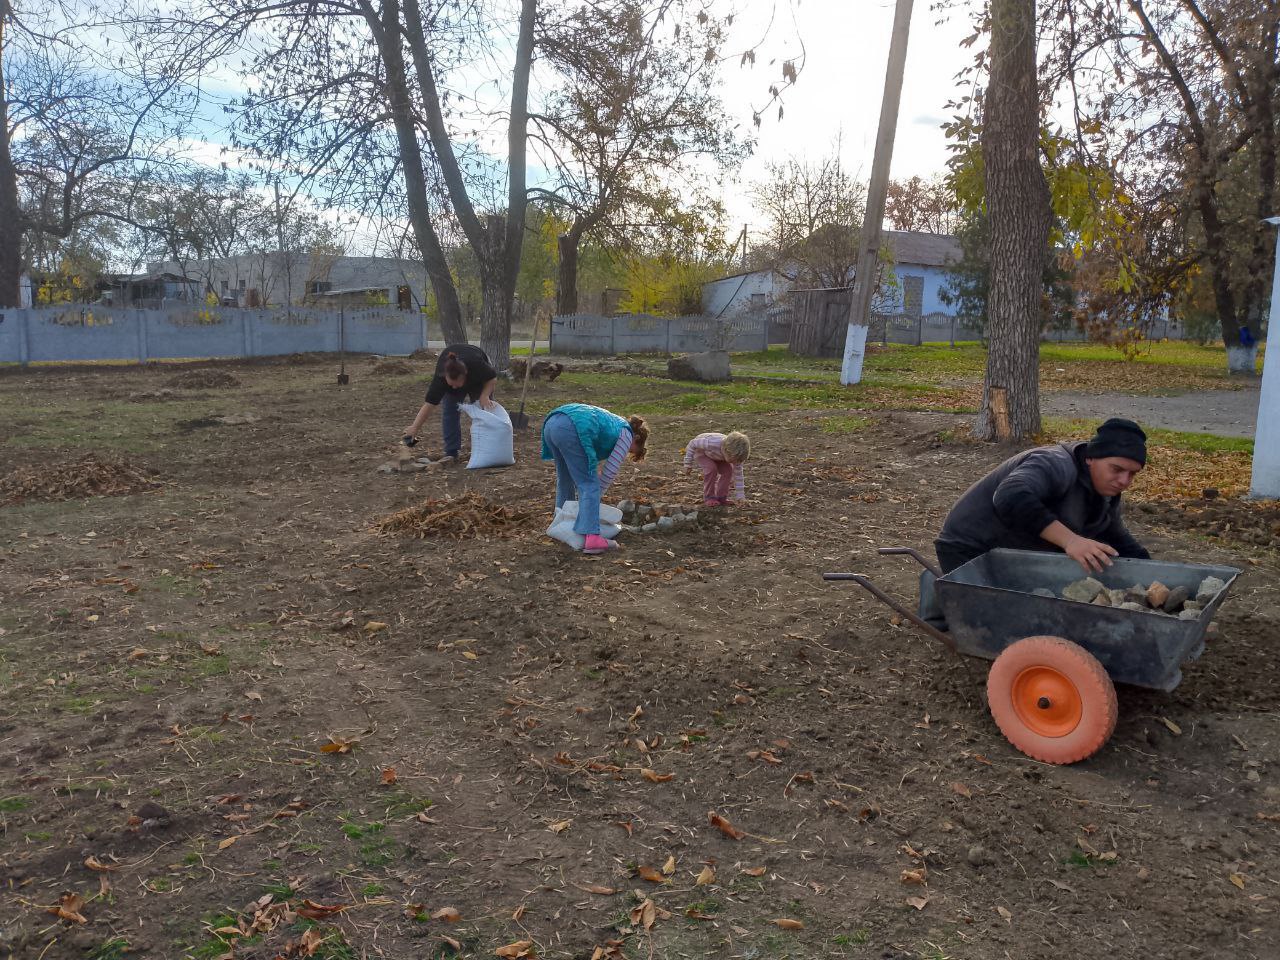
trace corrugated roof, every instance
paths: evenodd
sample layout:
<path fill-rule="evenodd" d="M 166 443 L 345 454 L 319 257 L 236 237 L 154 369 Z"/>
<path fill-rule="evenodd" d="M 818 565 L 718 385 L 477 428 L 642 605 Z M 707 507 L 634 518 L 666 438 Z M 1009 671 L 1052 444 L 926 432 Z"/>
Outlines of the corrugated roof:
<path fill-rule="evenodd" d="M 926 266 L 941 266 L 959 261 L 963 257 L 958 239 L 950 235 L 908 231 L 885 231 L 884 236 L 886 243 L 893 250 L 895 262 L 899 264 Z"/>

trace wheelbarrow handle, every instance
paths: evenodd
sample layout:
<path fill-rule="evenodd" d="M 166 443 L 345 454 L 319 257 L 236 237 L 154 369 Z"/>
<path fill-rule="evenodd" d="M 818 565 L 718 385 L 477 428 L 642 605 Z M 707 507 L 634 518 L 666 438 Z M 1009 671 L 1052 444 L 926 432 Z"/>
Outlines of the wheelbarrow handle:
<path fill-rule="evenodd" d="M 921 566 L 939 578 L 943 576 L 941 570 L 913 548 L 905 547 L 883 547 L 878 549 L 879 555 L 906 555 L 911 557 L 917 561 Z"/>
<path fill-rule="evenodd" d="M 904 618 L 924 632 L 940 642 L 954 653 L 959 653 L 954 641 L 948 633 L 939 630 L 903 606 L 895 599 L 882 590 L 866 575 L 850 573 L 823 573 L 824 581 L 852 581 L 857 583 Z M 889 548 L 893 549 L 907 549 L 905 548 Z"/>

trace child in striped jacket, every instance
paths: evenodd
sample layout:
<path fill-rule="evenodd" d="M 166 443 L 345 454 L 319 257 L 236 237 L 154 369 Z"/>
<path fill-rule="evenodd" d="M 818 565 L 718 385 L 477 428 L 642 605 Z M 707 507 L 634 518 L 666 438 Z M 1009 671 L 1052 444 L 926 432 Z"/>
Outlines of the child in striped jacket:
<path fill-rule="evenodd" d="M 732 499 L 740 503 L 745 501 L 743 464 L 750 456 L 750 442 L 745 434 L 735 431 L 727 434 L 711 432 L 698 435 L 689 442 L 685 449 L 684 468 L 686 473 L 691 472 L 695 459 L 702 470 L 703 476 L 704 505 L 710 507 L 726 506 L 730 500 L 729 487 L 731 479 L 733 484 Z"/>

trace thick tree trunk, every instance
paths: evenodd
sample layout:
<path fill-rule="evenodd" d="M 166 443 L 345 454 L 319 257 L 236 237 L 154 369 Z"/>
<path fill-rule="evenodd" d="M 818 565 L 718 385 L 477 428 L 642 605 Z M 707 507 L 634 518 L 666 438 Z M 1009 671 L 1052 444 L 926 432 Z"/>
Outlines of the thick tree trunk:
<path fill-rule="evenodd" d="M 7 101 L 0 95 L 0 307 L 15 308 L 21 306 L 21 250 L 22 230 L 16 174 L 10 151 Z M 0 50 L 3 44 L 3 33 L 8 28 L 9 4 L 4 2 L 0 4 Z M 4 63 L 0 58 L 0 91 L 4 91 Z"/>
<path fill-rule="evenodd" d="M 410 222 L 435 295 L 440 332 L 447 343 L 467 342 L 467 334 L 456 287 L 453 281 L 444 251 L 432 223 L 422 155 L 412 109 L 401 42 L 398 0 L 387 0 L 382 9 L 382 19 L 371 21 L 387 73 L 387 89 L 390 108 L 396 130 L 405 183 Z"/>
<path fill-rule="evenodd" d="M 1037 86 L 1035 0 L 991 0 L 990 82 L 986 94 L 982 141 L 991 239 L 988 320 L 990 343 L 981 411 L 973 432 L 985 440 L 1018 440 L 1039 432 L 1041 424 L 1038 391 L 1039 346 L 1043 274 L 1051 215 L 1048 188 L 1039 160 L 1039 100 Z"/>
<path fill-rule="evenodd" d="M 581 232 L 577 230 L 575 225 L 568 233 L 557 236 L 557 245 L 559 258 L 557 283 L 556 314 L 562 316 L 577 313 L 579 300 L 577 282 L 579 249 L 581 237 Z"/>

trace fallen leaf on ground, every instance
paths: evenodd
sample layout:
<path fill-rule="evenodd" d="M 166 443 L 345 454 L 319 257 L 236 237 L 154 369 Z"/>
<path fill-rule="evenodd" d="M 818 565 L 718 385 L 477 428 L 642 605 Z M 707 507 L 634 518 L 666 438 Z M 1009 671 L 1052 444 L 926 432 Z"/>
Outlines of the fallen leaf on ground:
<path fill-rule="evenodd" d="M 439 822 L 424 812 L 419 812 L 416 816 L 416 820 L 419 822 L 429 824 L 435 824 Z"/>
<path fill-rule="evenodd" d="M 710 824 L 717 827 L 721 832 L 732 839 L 739 840 L 746 836 L 744 832 L 738 829 L 726 818 L 711 810 L 708 815 L 708 819 Z"/>
<path fill-rule="evenodd" d="M 304 899 L 301 906 L 296 909 L 296 913 L 304 918 L 316 920 L 323 919 L 346 910 L 348 905 L 325 905 L 317 903 L 308 899 Z"/>
<path fill-rule="evenodd" d="M 638 876 L 647 881 L 654 883 L 665 883 L 669 881 L 663 874 L 651 867 L 647 866 L 639 866 L 636 871 Z"/>
<path fill-rule="evenodd" d="M 1011 923 L 1013 914 L 1006 908 L 1002 906 L 997 906 L 996 911 L 1007 923 Z"/>
<path fill-rule="evenodd" d="M 903 870 L 901 874 L 901 882 L 909 884 L 925 885 L 928 874 L 927 868 L 923 866 L 919 868 L 910 870 Z"/>
<path fill-rule="evenodd" d="M 452 907 L 443 907 L 431 914 L 431 919 L 443 921 L 447 923 L 456 923 L 462 919 L 460 912 L 456 909 Z"/>
<path fill-rule="evenodd" d="M 245 698 L 258 702 L 263 702 L 262 694 L 256 690 L 250 690 L 245 693 Z"/>
<path fill-rule="evenodd" d="M 766 867 L 760 865 L 759 867 L 743 868 L 742 873 L 754 877 L 761 877 L 766 871 Z"/>
<path fill-rule="evenodd" d="M 572 819 L 567 819 L 553 823 L 549 826 L 549 830 L 558 834 L 568 829 L 572 825 L 573 821 Z"/>
<path fill-rule="evenodd" d="M 676 866 L 676 860 L 673 855 L 668 857 L 662 868 L 662 873 L 667 876 L 671 876 L 675 872 Z"/>
<path fill-rule="evenodd" d="M 446 935 L 440 935 L 443 942 L 456 952 L 461 952 L 462 948 L 462 943 L 455 939 Z"/>
<path fill-rule="evenodd" d="M 748 759 L 759 760 L 771 764 L 781 764 L 782 760 L 769 750 L 752 750 L 747 752 Z"/>
<path fill-rule="evenodd" d="M 716 877 L 715 870 L 709 866 L 704 866 L 695 881 L 695 886 L 701 886 L 710 884 L 714 882 Z"/>
<path fill-rule="evenodd" d="M 529 940 L 520 940 L 498 948 L 494 951 L 496 956 L 509 960 L 517 960 L 530 955 L 533 942 Z"/>
<path fill-rule="evenodd" d="M 597 884 L 587 885 L 574 884 L 580 889 L 586 892 L 599 895 L 614 895 L 619 891 L 615 888 Z"/>
<path fill-rule="evenodd" d="M 630 916 L 632 924 L 640 927 L 645 930 L 651 929 L 656 921 L 656 906 L 651 899 L 645 899 L 640 905 L 632 909 Z"/>
<path fill-rule="evenodd" d="M 86 902 L 84 898 L 76 893 L 69 891 L 61 894 L 59 901 L 56 905 L 46 908 L 47 912 L 67 921 L 84 924 L 89 921 L 80 913 Z"/>
<path fill-rule="evenodd" d="M 641 772 L 643 777 L 647 780 L 654 783 L 661 783 L 671 781 L 674 777 L 674 773 L 660 774 L 649 768 L 642 768 Z"/>
<path fill-rule="evenodd" d="M 917 910 L 922 910 L 927 906 L 928 902 L 927 898 L 919 897 L 913 897 L 906 900 L 907 905 L 911 906 Z"/>
<path fill-rule="evenodd" d="M 805 924 L 800 920 L 785 918 L 778 918 L 770 921 L 775 925 L 783 929 L 794 930 L 804 929 Z"/>
<path fill-rule="evenodd" d="M 952 782 L 951 787 L 952 791 L 958 795 L 967 798 L 972 798 L 972 793 L 971 789 L 961 782 Z"/>
<path fill-rule="evenodd" d="M 523 917 L 527 909 L 527 905 L 522 903 L 512 912 L 512 920 L 515 922 L 519 922 Z"/>
<path fill-rule="evenodd" d="M 304 931 L 300 939 L 299 944 L 303 951 L 305 956 L 313 956 L 324 942 L 326 938 L 318 929 L 313 927 Z"/>
<path fill-rule="evenodd" d="M 390 766 L 382 769 L 381 774 L 381 784 L 390 786 L 396 783 L 398 778 L 395 766 Z"/>
<path fill-rule="evenodd" d="M 1244 876 L 1238 873 L 1232 873 L 1229 877 L 1230 882 L 1241 890 L 1245 889 L 1245 880 Z"/>
<path fill-rule="evenodd" d="M 84 866 L 92 870 L 99 871 L 113 871 L 118 869 L 117 867 L 108 865 L 101 862 L 95 857 L 91 855 L 84 860 Z"/>
<path fill-rule="evenodd" d="M 1161 722 L 1176 736 L 1181 735 L 1182 731 L 1181 727 L 1173 721 L 1167 718 L 1161 717 Z"/>
<path fill-rule="evenodd" d="M 359 742 L 357 739 L 347 739 L 330 736 L 329 741 L 320 748 L 320 752 L 325 753 L 337 753 L 342 754 L 349 753 L 352 747 Z"/>
<path fill-rule="evenodd" d="M 369 620 L 362 628 L 364 632 L 373 633 L 387 629 L 388 623 L 373 620 Z"/>
<path fill-rule="evenodd" d="M 239 839 L 239 835 L 234 835 L 226 838 L 219 842 L 218 847 L 219 850 L 223 850 L 231 846 Z"/>

